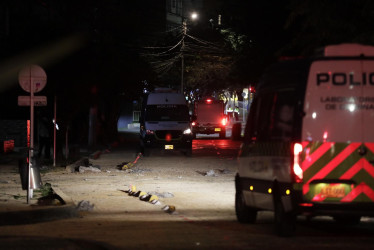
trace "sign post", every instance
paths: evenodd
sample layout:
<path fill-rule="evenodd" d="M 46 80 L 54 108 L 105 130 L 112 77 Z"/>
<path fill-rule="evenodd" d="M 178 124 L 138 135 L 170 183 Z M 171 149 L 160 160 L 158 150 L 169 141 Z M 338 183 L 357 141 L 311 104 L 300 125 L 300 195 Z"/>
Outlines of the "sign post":
<path fill-rule="evenodd" d="M 20 71 L 18 76 L 20 85 L 25 91 L 30 93 L 30 140 L 29 157 L 27 185 L 27 202 L 28 204 L 33 195 L 33 187 L 31 186 L 32 174 L 32 164 L 34 163 L 33 159 L 34 153 L 34 98 L 35 100 L 34 94 L 42 90 L 46 86 L 47 77 L 45 72 L 40 66 L 36 65 L 31 65 L 24 68 Z M 35 186 L 35 183 L 32 184 Z"/>

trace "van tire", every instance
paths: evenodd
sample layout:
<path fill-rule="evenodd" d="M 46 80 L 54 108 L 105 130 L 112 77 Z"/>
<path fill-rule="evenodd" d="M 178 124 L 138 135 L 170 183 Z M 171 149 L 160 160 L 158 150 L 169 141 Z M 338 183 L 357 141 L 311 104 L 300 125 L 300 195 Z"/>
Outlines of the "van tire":
<path fill-rule="evenodd" d="M 237 220 L 241 223 L 248 223 L 246 224 L 252 223 L 250 224 L 255 223 L 257 216 L 257 210 L 247 206 L 245 203 L 243 194 L 241 191 L 237 190 L 236 189 L 235 200 L 235 208 Z"/>
<path fill-rule="evenodd" d="M 232 136 L 231 134 L 232 140 L 240 140 L 241 136 L 241 124 L 240 122 L 236 122 L 238 123 L 233 124 L 232 129 Z"/>
<path fill-rule="evenodd" d="M 188 148 L 184 151 L 184 155 L 188 157 L 191 157 L 192 155 L 192 148 Z"/>
<path fill-rule="evenodd" d="M 275 231 L 278 236 L 284 237 L 288 237 L 293 235 L 295 230 L 296 218 L 296 216 L 291 212 L 286 212 L 281 201 L 280 196 L 279 196 L 275 194 L 274 199 L 274 217 Z"/>
<path fill-rule="evenodd" d="M 219 138 L 221 139 L 225 139 L 226 137 L 226 131 L 227 130 L 223 129 L 222 130 L 219 134 Z"/>

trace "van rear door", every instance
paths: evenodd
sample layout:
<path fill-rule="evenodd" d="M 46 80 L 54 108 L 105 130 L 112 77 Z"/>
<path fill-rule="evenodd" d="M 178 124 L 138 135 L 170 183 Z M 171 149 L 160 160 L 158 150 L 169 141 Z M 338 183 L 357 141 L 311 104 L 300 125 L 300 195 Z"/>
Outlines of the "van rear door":
<path fill-rule="evenodd" d="M 303 119 L 302 138 L 304 149 L 302 158 L 303 180 L 303 196 L 305 200 L 315 202 L 374 202 L 374 131 L 372 127 L 374 123 L 374 60 L 357 56 L 348 58 L 329 58 L 312 63 L 310 70 L 304 105 L 305 115 Z"/>

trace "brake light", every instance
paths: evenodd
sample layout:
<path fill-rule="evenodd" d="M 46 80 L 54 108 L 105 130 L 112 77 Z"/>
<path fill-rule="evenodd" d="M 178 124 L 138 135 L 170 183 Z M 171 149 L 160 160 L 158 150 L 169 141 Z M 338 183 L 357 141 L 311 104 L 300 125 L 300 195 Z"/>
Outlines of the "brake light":
<path fill-rule="evenodd" d="M 172 137 L 172 135 L 168 133 L 167 135 L 166 133 L 165 140 L 167 141 L 171 141 Z"/>
<path fill-rule="evenodd" d="M 301 162 L 300 161 L 301 152 L 303 151 L 303 148 L 301 144 L 299 143 L 295 143 L 293 147 L 293 161 L 292 172 L 294 176 L 296 184 L 297 183 L 301 183 L 303 180 L 303 171 L 300 165 Z"/>
<path fill-rule="evenodd" d="M 195 124 L 197 123 L 193 121 L 191 124 L 193 126 L 197 125 Z"/>
<path fill-rule="evenodd" d="M 206 102 L 207 104 L 211 104 L 212 103 L 212 99 L 207 99 Z"/>
<path fill-rule="evenodd" d="M 225 116 L 221 121 L 221 124 L 224 126 L 226 126 L 227 122 L 227 120 Z"/>

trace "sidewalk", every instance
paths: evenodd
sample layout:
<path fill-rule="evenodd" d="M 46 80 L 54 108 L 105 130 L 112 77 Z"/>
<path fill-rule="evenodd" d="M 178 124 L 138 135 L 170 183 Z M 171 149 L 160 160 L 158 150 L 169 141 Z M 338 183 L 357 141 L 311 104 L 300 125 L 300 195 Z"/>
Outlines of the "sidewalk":
<path fill-rule="evenodd" d="M 65 195 L 60 188 L 52 182 L 52 188 L 54 192 L 61 197 L 66 204 L 62 204 L 56 199 L 42 203 L 43 205 L 38 204 L 38 200 L 42 195 L 39 189 L 33 190 L 33 196 L 27 204 L 27 190 L 23 190 L 19 170 L 18 160 L 24 158 L 24 152 L 12 152 L 12 153 L 0 155 L 0 225 L 6 225 L 29 224 L 33 223 L 79 216 L 79 212 L 76 205 L 69 196 Z M 117 147 L 133 147 L 133 143 L 137 143 L 138 137 L 135 130 L 131 130 L 119 134 L 119 140 L 116 144 Z M 101 153 L 105 153 L 105 150 L 96 149 L 91 152 L 81 148 L 81 152 L 77 159 L 68 161 L 70 167 L 79 159 L 88 158 L 92 159 L 101 157 Z M 66 161 L 58 162 L 57 160 L 56 167 L 52 167 L 52 163 L 45 164 L 41 164 L 40 169 L 41 174 L 48 172 L 59 171 L 66 172 Z M 43 185 L 49 182 L 46 180 L 42 178 Z"/>
<path fill-rule="evenodd" d="M 66 204 L 62 205 L 58 202 L 51 203 L 50 205 L 38 205 L 38 200 L 41 196 L 41 192 L 38 190 L 33 190 L 33 196 L 27 204 L 27 190 L 22 190 L 22 186 L 18 166 L 18 160 L 22 156 L 16 152 L 11 154 L 1 156 L 0 161 L 0 225 L 12 225 L 33 223 L 70 217 L 78 215 L 74 205 L 67 197 L 63 197 Z M 53 188 L 56 193 L 58 193 L 57 189 Z"/>

